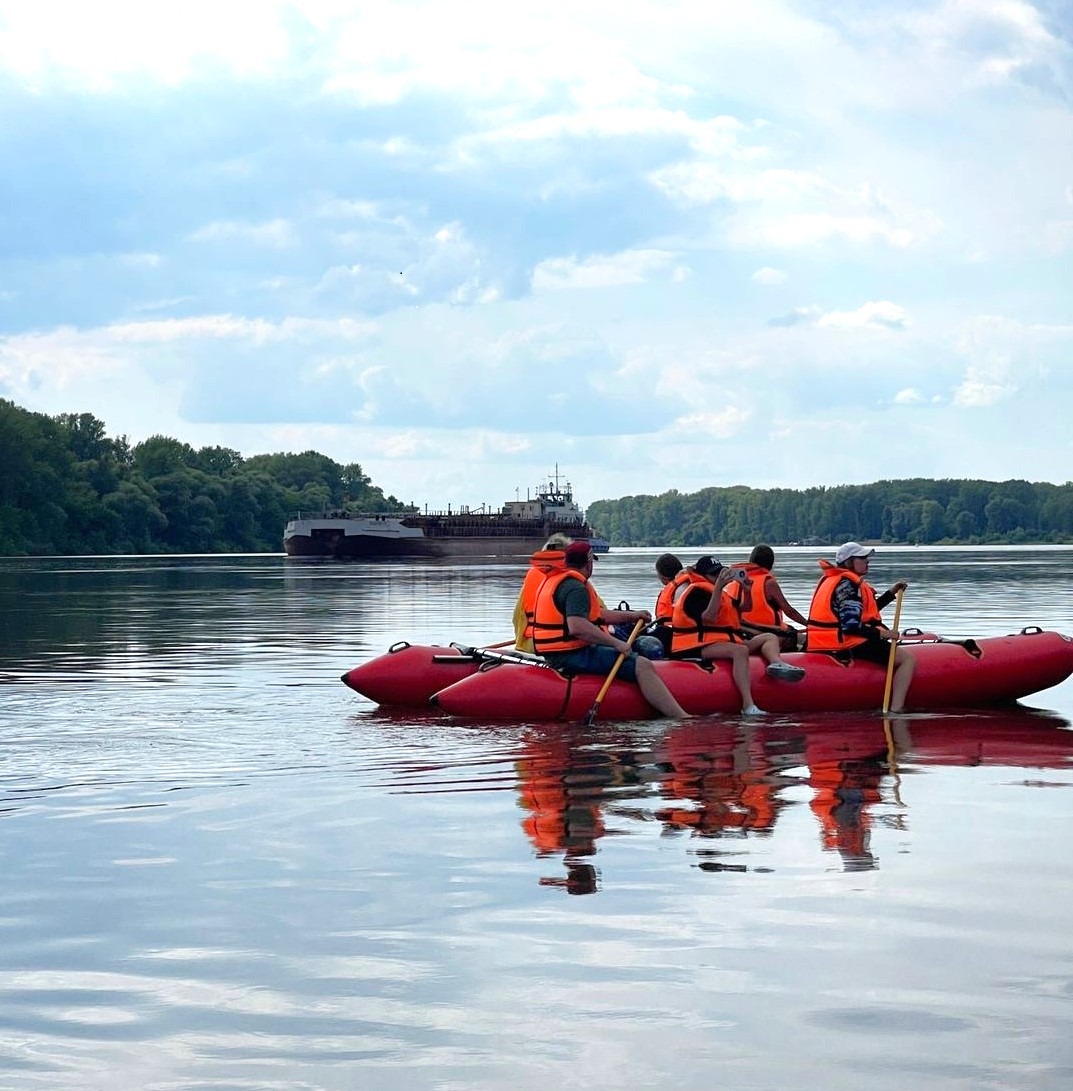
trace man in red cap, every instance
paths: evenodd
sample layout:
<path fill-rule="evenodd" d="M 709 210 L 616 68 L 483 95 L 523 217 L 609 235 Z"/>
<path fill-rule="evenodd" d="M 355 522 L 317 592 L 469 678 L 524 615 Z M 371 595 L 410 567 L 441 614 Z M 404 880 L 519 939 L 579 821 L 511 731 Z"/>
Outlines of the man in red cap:
<path fill-rule="evenodd" d="M 668 717 L 686 718 L 686 714 L 648 660 L 633 653 L 626 641 L 599 626 L 651 620 L 650 612 L 643 610 L 614 610 L 604 607 L 590 581 L 595 557 L 588 541 L 574 541 L 564 550 L 564 571 L 550 574 L 538 590 L 534 614 L 533 637 L 536 650 L 554 667 L 575 673 L 607 675 L 621 653 L 626 655 L 617 677 L 637 683 L 647 701 L 659 712 Z"/>

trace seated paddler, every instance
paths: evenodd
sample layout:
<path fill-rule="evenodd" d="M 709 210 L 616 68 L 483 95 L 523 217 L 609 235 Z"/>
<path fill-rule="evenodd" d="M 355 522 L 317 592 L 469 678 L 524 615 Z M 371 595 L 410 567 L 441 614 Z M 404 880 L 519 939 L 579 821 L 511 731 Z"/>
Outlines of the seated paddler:
<path fill-rule="evenodd" d="M 626 641 L 600 626 L 652 620 L 647 610 L 613 610 L 604 606 L 590 580 L 595 558 L 588 541 L 576 541 L 565 548 L 563 570 L 549 574 L 539 586 L 534 612 L 533 637 L 536 651 L 554 667 L 575 674 L 607 675 L 621 653 L 626 654 L 617 677 L 637 684 L 645 698 L 655 710 L 668 717 L 685 718 L 687 714 L 667 688 L 650 661 L 632 652 Z"/>
<path fill-rule="evenodd" d="M 711 555 L 704 555 L 685 571 L 686 576 L 674 593 L 672 607 L 672 658 L 698 658 L 704 661 L 729 660 L 732 677 L 741 699 L 743 713 L 747 715 L 763 714 L 752 698 L 749 659 L 754 654 L 764 658 L 768 677 L 798 682 L 805 675 L 805 671 L 782 660 L 777 637 L 770 633 L 750 635 L 742 629 L 741 612 L 751 606 L 752 587 L 745 572 L 724 565 Z M 740 587 L 740 598 L 731 597 L 727 589 L 732 583 Z"/>
<path fill-rule="evenodd" d="M 891 645 L 895 642 L 890 712 L 903 711 L 916 663 L 915 657 L 909 648 L 897 644 L 900 634 L 883 623 L 881 610 L 909 585 L 900 579 L 879 596 L 866 578 L 874 549 L 850 540 L 836 550 L 834 565 L 823 559 L 818 561 L 822 574 L 815 589 L 809 612 L 807 645 L 809 652 L 823 652 L 844 658 L 870 661 L 885 667 L 889 664 Z"/>

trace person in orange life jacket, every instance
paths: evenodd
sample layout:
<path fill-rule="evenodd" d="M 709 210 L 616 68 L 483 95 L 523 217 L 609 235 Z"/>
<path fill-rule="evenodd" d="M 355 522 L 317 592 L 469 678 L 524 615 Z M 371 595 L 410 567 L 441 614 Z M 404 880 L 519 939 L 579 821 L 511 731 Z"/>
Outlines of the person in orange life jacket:
<path fill-rule="evenodd" d="M 751 607 L 751 586 L 747 578 L 709 555 L 703 555 L 692 567 L 688 583 L 684 583 L 676 592 L 672 617 L 673 643 L 672 658 L 700 657 L 704 661 L 731 659 L 731 672 L 742 701 L 742 712 L 746 715 L 760 715 L 764 712 L 753 702 L 748 661 L 750 654 L 760 654 L 767 663 L 767 675 L 797 682 L 804 676 L 804 669 L 782 662 L 777 638 L 771 632 L 748 637 L 740 627 L 740 611 Z M 741 598 L 738 602 L 723 590 L 734 580 L 741 584 Z"/>
<path fill-rule="evenodd" d="M 654 619 L 636 639 L 633 646 L 635 651 L 646 658 L 657 660 L 670 657 L 671 647 L 670 612 L 670 592 L 674 589 L 669 586 L 674 577 L 683 569 L 681 561 L 672 554 L 665 553 L 658 558 L 655 565 L 657 574 L 664 587 L 657 599 Z M 631 630 L 630 625 L 619 625 L 614 628 L 614 634 L 623 639 L 627 638 Z"/>
<path fill-rule="evenodd" d="M 743 630 L 750 635 L 768 632 L 778 636 L 781 651 L 792 651 L 798 649 L 800 633 L 785 623 L 785 617 L 789 617 L 803 626 L 807 626 L 807 619 L 788 602 L 777 580 L 771 573 L 774 563 L 774 552 L 770 546 L 760 543 L 754 547 L 750 554 L 748 563 L 741 567 L 748 577 L 752 587 L 752 606 L 742 610 L 741 619 Z M 742 585 L 732 582 L 726 592 L 736 599 L 741 599 Z"/>
<path fill-rule="evenodd" d="M 815 590 L 809 612 L 807 637 L 809 650 L 849 656 L 888 666 L 891 642 L 898 639 L 899 633 L 884 626 L 880 611 L 909 585 L 901 579 L 879 597 L 865 578 L 874 550 L 851 541 L 840 546 L 836 553 L 834 566 L 821 558 L 819 564 L 823 572 Z M 906 647 L 896 646 L 890 712 L 903 711 L 916 663 L 914 654 Z"/>
<path fill-rule="evenodd" d="M 650 635 L 660 640 L 665 655 L 669 657 L 671 652 L 672 635 L 671 622 L 674 592 L 687 577 L 682 576 L 684 566 L 678 557 L 670 553 L 663 553 L 655 561 L 655 570 L 662 586 L 655 604 L 654 620 L 648 631 Z"/>
<path fill-rule="evenodd" d="M 548 538 L 541 550 L 533 553 L 515 605 L 512 618 L 515 635 L 515 648 L 520 651 L 531 653 L 535 651 L 532 632 L 536 596 L 540 586 L 548 575 L 562 571 L 565 565 L 565 549 L 573 540 L 563 533 L 555 533 Z M 663 644 L 655 637 L 641 635 L 634 641 L 634 648 L 638 654 L 651 659 L 664 658 Z M 616 634 L 625 639 L 632 627 L 626 626 L 626 632 Z"/>
<path fill-rule="evenodd" d="M 627 655 L 619 670 L 618 677 L 637 683 L 647 701 L 659 712 L 668 717 L 687 718 L 686 714 L 648 660 L 631 651 L 624 640 L 603 629 L 599 625 L 652 620 L 648 611 L 611 610 L 603 606 L 590 581 L 595 557 L 588 542 L 578 541 L 566 547 L 564 572 L 551 574 L 541 585 L 537 595 L 534 622 L 534 641 L 537 651 L 554 667 L 579 673 L 607 675 L 621 652 Z"/>
<path fill-rule="evenodd" d="M 541 549 L 531 555 L 530 566 L 525 575 L 513 612 L 513 622 L 516 650 L 533 653 L 534 649 L 532 634 L 533 614 L 537 592 L 544 579 L 553 572 L 560 571 L 564 568 L 564 551 L 571 542 L 570 537 L 562 533 L 555 533 L 550 536 Z"/>

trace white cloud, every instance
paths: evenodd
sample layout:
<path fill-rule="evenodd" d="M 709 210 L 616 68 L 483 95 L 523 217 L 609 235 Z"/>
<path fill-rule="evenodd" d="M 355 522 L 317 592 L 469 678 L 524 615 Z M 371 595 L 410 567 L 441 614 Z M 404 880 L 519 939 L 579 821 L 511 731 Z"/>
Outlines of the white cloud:
<path fill-rule="evenodd" d="M 347 318 L 326 320 L 291 318 L 279 322 L 222 315 L 208 315 L 188 318 L 126 322 L 85 330 L 65 326 L 49 331 L 0 336 L 0 384 L 6 384 L 21 397 L 30 396 L 35 389 L 51 388 L 62 390 L 78 379 L 100 377 L 142 368 L 147 363 L 143 353 L 159 346 L 228 340 L 244 342 L 253 346 L 291 342 L 334 340 L 353 342 L 369 337 L 376 327 Z"/>
<path fill-rule="evenodd" d="M 705 205 L 726 200 L 734 203 L 790 201 L 799 199 L 803 194 L 819 194 L 829 189 L 817 175 L 795 170 L 758 168 L 749 155 L 738 155 L 733 163 L 717 163 L 703 159 L 683 161 L 652 172 L 649 176 L 650 181 L 671 199 L 685 205 Z"/>
<path fill-rule="evenodd" d="M 333 264 L 326 269 L 313 289 L 314 297 L 325 305 L 357 308 L 369 313 L 380 313 L 402 306 L 444 302 L 460 306 L 483 305 L 499 301 L 506 293 L 504 281 L 509 272 L 490 261 L 484 249 L 469 237 L 463 225 L 455 220 L 435 226 L 415 226 L 408 218 L 370 207 L 360 212 L 371 226 L 334 237 L 340 248 L 368 258 L 352 264 Z"/>
<path fill-rule="evenodd" d="M 218 221 L 210 223 L 196 230 L 188 236 L 189 241 L 201 243 L 244 239 L 259 245 L 282 249 L 295 246 L 298 241 L 292 224 L 287 219 L 278 218 L 261 223 L 248 223 L 233 221 Z"/>
<path fill-rule="evenodd" d="M 815 324 L 823 315 L 822 309 L 814 305 L 797 307 L 786 314 L 770 318 L 767 323 L 768 327 L 779 328 L 785 328 L 794 326 Z"/>
<path fill-rule="evenodd" d="M 148 75 L 162 83 L 175 85 L 189 78 L 203 60 L 226 65 L 237 73 L 250 76 L 278 68 L 289 54 L 288 38 L 281 15 L 285 6 L 277 0 L 189 0 L 181 5 L 161 3 L 146 4 L 136 0 L 97 0 L 92 4 L 72 4 L 63 0 L 37 0 L 32 4 L 6 0 L 0 7 L 0 67 L 34 84 L 58 76 L 99 91 L 109 90 L 121 76 Z"/>
<path fill-rule="evenodd" d="M 975 377 L 965 379 L 954 392 L 953 404 L 962 408 L 979 408 L 988 407 L 1009 399 L 1016 393 L 1017 388 L 1012 384 L 1003 384 L 991 382 Z"/>
<path fill-rule="evenodd" d="M 752 416 L 750 409 L 729 405 L 716 412 L 706 412 L 692 413 L 679 417 L 667 431 L 668 438 L 675 442 L 689 441 L 704 442 L 710 439 L 727 440 L 738 434 L 746 427 Z"/>
<path fill-rule="evenodd" d="M 870 301 L 851 311 L 824 311 L 816 305 L 798 307 L 786 314 L 769 319 L 767 325 L 774 328 L 810 325 L 820 328 L 841 329 L 873 329 L 904 330 L 908 324 L 908 317 L 904 308 L 889 301 Z"/>
<path fill-rule="evenodd" d="M 633 250 L 611 255 L 596 255 L 580 260 L 575 256 L 550 259 L 540 262 L 533 271 L 532 284 L 534 292 L 586 288 L 602 288 L 643 283 L 672 266 L 675 256 L 672 252 L 657 250 Z M 674 269 L 671 275 L 680 281 L 679 269 Z"/>
<path fill-rule="evenodd" d="M 207 338 L 216 339 L 239 339 L 258 344 L 296 340 L 311 337 L 353 340 L 368 336 L 376 327 L 350 318 L 330 319 L 287 318 L 278 322 L 261 319 L 250 319 L 224 314 L 115 324 L 86 334 L 87 341 L 99 338 L 105 342 L 120 343 L 153 343 L 176 342 Z"/>
<path fill-rule="evenodd" d="M 1073 247 L 1073 219 L 1050 221 L 1043 226 L 1043 244 L 1045 252 L 1052 254 L 1060 254 Z"/>
<path fill-rule="evenodd" d="M 870 185 L 849 187 L 831 182 L 814 172 L 770 168 L 740 152 L 718 162 L 699 157 L 650 172 L 650 181 L 670 199 L 685 206 L 729 204 L 733 206 L 727 219 L 726 236 L 730 244 L 743 248 L 789 248 L 814 246 L 834 240 L 859 245 L 881 243 L 901 250 L 927 242 L 940 230 L 941 222 L 934 213 L 891 201 Z"/>
<path fill-rule="evenodd" d="M 92 338 L 71 327 L 60 327 L 46 333 L 31 333 L 0 337 L 0 382 L 22 398 L 45 386 L 62 390 L 82 376 L 100 376 L 122 369 L 122 361 L 112 351 L 103 338 Z"/>
<path fill-rule="evenodd" d="M 922 66 L 929 68 L 941 62 L 955 70 L 961 69 L 967 86 L 1001 84 L 1035 66 L 1058 69 L 1068 59 L 1069 47 L 1049 32 L 1042 20 L 1038 8 L 1021 0 L 944 0 L 935 6 L 896 14 L 893 23 L 910 31 L 919 46 Z"/>
<path fill-rule="evenodd" d="M 933 0 L 835 6 L 763 0 L 743 5 L 491 2 L 458 5 L 338 0 L 62 4 L 0 0 L 0 108 L 26 113 L 25 142 L 0 132 L 13 201 L 2 288 L 8 336 L 0 338 L 0 393 L 41 411 L 92 410 L 123 432 L 143 427 L 248 450 L 313 447 L 403 475 L 424 495 L 476 471 L 504 494 L 501 464 L 555 448 L 584 466 L 591 493 L 701 486 L 718 474 L 755 482 L 822 483 L 854 428 L 869 439 L 853 469 L 863 480 L 890 472 L 880 456 L 911 434 L 914 473 L 978 476 L 988 464 L 1028 477 L 1043 460 L 1012 434 L 1015 415 L 1058 437 L 1070 398 L 1070 333 L 1058 325 L 1073 287 L 1067 266 L 1073 186 L 1070 51 L 1046 11 L 1019 0 Z M 598 402 L 562 436 L 542 431 L 575 389 Z M 283 431 L 234 419 L 268 385 L 281 392 L 256 410 Z M 1073 446 L 1063 437 L 1046 461 L 1049 473 L 1073 478 Z M 781 428 L 802 442 L 756 457 L 757 445 Z M 792 279 L 797 300 L 769 290 Z"/>
<path fill-rule="evenodd" d="M 118 259 L 121 264 L 133 268 L 156 268 L 163 264 L 164 259 L 160 254 L 148 252 L 134 253 L 121 254 Z"/>
<path fill-rule="evenodd" d="M 781 284 L 785 282 L 787 278 L 787 274 L 783 271 L 772 267 L 761 267 L 754 272 L 751 277 L 752 281 L 758 284 L 769 286 Z"/>
<path fill-rule="evenodd" d="M 893 223 L 879 216 L 843 215 L 821 211 L 739 217 L 734 223 L 729 234 L 730 241 L 741 248 L 765 247 L 792 248 L 810 247 L 831 241 L 844 241 L 858 246 L 879 242 L 897 249 L 904 249 L 925 241 L 935 229 L 923 220 L 917 228 L 907 223 Z"/>
<path fill-rule="evenodd" d="M 866 303 L 853 311 L 833 311 L 821 316 L 816 323 L 820 328 L 855 329 L 865 328 L 904 329 L 907 324 L 907 316 L 905 310 L 896 304 L 886 300 Z"/>
<path fill-rule="evenodd" d="M 953 402 L 957 407 L 976 408 L 991 406 L 1016 397 L 1020 400 L 1036 398 L 1050 403 L 1048 409 L 1058 409 L 1069 404 L 1073 376 L 1068 367 L 1069 352 L 1073 344 L 1073 324 L 1028 324 L 1003 316 L 982 314 L 963 326 L 954 344 L 955 351 L 966 361 L 961 378 L 954 391 Z"/>

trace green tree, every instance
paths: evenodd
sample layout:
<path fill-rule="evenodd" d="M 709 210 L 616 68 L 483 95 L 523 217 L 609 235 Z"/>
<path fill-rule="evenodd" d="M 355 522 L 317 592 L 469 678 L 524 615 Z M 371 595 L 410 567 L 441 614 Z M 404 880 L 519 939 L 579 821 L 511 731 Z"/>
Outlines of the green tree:
<path fill-rule="evenodd" d="M 184 468 L 194 466 L 196 462 L 196 454 L 190 445 L 162 435 L 154 435 L 135 446 L 132 453 L 134 466 L 148 481 L 174 473 Z"/>

